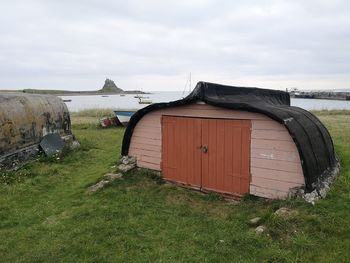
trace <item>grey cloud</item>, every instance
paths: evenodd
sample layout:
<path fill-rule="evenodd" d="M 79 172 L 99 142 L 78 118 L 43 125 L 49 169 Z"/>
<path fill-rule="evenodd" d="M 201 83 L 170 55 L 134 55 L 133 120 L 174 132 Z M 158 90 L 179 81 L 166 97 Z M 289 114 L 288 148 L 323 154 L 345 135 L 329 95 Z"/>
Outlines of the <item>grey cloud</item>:
<path fill-rule="evenodd" d="M 95 0 L 75 1 L 64 0 L 60 1 L 14 1 L 0 4 L 1 13 L 0 20 L 0 89 L 34 87 L 49 88 L 96 89 L 96 83 L 102 83 L 104 77 L 111 77 L 125 89 L 134 89 L 137 82 L 142 78 L 145 89 L 164 89 L 169 86 L 176 89 L 175 85 L 167 85 L 166 82 L 181 83 L 189 71 L 193 71 L 195 80 L 203 79 L 211 81 L 224 79 L 232 84 L 238 79 L 261 86 L 269 85 L 273 88 L 280 88 L 282 78 L 284 86 L 289 81 L 294 85 L 297 78 L 300 88 L 319 88 L 323 79 L 328 84 L 340 83 L 347 89 L 349 84 L 350 32 L 349 2 L 345 1 L 213 1 L 190 0 L 186 1 L 99 1 Z"/>

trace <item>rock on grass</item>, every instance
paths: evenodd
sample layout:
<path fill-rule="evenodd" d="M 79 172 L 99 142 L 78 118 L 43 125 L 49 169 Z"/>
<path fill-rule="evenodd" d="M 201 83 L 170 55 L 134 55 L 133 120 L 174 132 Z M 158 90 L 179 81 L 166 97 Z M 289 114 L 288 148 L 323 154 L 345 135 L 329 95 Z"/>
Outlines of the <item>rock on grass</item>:
<path fill-rule="evenodd" d="M 256 234 L 263 234 L 261 233 L 265 232 L 266 228 L 266 226 L 260 225 L 262 226 L 258 226 L 255 230 Z"/>
<path fill-rule="evenodd" d="M 287 217 L 295 215 L 299 214 L 298 213 L 298 211 L 287 207 L 282 207 L 280 208 L 274 212 L 274 215 L 282 217 Z"/>
<path fill-rule="evenodd" d="M 256 226 L 260 223 L 261 219 L 260 217 L 256 217 L 254 218 L 249 220 L 248 224 L 251 226 Z"/>
<path fill-rule="evenodd" d="M 102 180 L 97 183 L 93 185 L 88 188 L 88 192 L 91 193 L 95 192 L 103 188 L 108 184 L 113 181 L 118 179 L 122 179 L 122 174 L 120 173 L 115 174 L 113 173 L 107 173 Z"/>

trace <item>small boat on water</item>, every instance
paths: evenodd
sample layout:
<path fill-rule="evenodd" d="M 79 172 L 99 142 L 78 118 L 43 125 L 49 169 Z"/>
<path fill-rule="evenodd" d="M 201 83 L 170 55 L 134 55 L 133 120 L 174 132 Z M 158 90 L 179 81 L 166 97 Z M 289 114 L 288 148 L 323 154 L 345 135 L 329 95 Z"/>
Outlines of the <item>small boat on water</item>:
<path fill-rule="evenodd" d="M 69 99 L 63 99 L 63 102 L 71 102 L 73 100 Z"/>
<path fill-rule="evenodd" d="M 144 99 L 149 99 L 149 97 L 148 96 L 136 95 L 133 97 L 136 98 L 141 99 L 139 98 Z"/>
<path fill-rule="evenodd" d="M 140 97 L 139 100 L 139 104 L 152 104 L 152 100 L 143 98 L 144 97 Z"/>
<path fill-rule="evenodd" d="M 115 110 L 117 111 L 114 111 L 115 115 L 116 115 L 120 122 L 123 126 L 127 126 L 128 123 L 131 117 L 136 111 L 119 110 Z"/>
<path fill-rule="evenodd" d="M 107 95 L 102 95 L 102 97 L 110 97 Z"/>

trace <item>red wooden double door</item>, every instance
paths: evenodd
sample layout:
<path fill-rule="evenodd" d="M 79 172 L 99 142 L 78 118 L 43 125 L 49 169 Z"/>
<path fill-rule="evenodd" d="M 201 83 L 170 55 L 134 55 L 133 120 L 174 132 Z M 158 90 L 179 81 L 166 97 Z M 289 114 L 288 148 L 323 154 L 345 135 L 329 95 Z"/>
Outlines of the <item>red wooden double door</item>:
<path fill-rule="evenodd" d="M 212 119 L 162 116 L 162 174 L 165 179 L 200 189 L 236 195 L 242 195 L 249 192 L 250 174 L 250 132 L 251 122 L 247 120 Z"/>

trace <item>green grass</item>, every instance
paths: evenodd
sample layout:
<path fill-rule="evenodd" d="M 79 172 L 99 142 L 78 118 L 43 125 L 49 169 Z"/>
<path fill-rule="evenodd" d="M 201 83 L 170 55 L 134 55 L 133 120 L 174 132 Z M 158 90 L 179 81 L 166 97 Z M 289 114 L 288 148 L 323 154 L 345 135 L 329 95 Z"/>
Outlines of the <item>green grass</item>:
<path fill-rule="evenodd" d="M 238 203 L 227 202 L 215 195 L 204 195 L 197 192 L 161 183 L 152 173 L 144 170 L 129 172 L 123 180 L 115 181 L 102 190 L 92 194 L 87 194 L 87 188 L 101 179 L 105 173 L 116 170 L 112 167 L 119 158 L 122 136 L 125 130 L 120 128 L 101 129 L 92 124 L 74 124 L 73 129 L 82 146 L 79 150 L 73 151 L 61 159 L 44 159 L 28 164 L 17 172 L 5 174 L 0 186 L 0 254 L 2 262 L 349 262 L 350 255 L 350 115 L 346 112 L 335 114 L 320 114 L 320 119 L 326 123 L 334 139 L 336 149 L 342 164 L 341 173 L 326 199 L 320 201 L 314 206 L 299 200 L 285 201 L 268 201 L 260 198 L 248 197 Z M 260 215 L 268 232 L 259 236 L 254 233 L 254 228 L 248 227 L 247 220 Z M 283 219 L 274 216 L 273 212 L 283 205 L 298 210 L 298 215 Z"/>
<path fill-rule="evenodd" d="M 72 125 L 73 124 L 94 124 L 98 127 L 99 120 L 105 117 L 113 117 L 114 115 L 113 109 L 109 108 L 103 108 L 101 109 L 89 109 L 83 110 L 76 112 L 71 112 Z"/>
<path fill-rule="evenodd" d="M 113 109 L 107 108 L 103 108 L 101 109 L 89 109 L 83 110 L 76 112 L 72 112 L 71 115 L 72 119 L 76 118 L 77 117 L 95 117 L 93 118 L 109 117 L 114 116 Z"/>
<path fill-rule="evenodd" d="M 350 115 L 350 110 L 313 110 L 315 111 L 311 111 L 315 114 L 320 117 L 324 116 L 335 115 Z"/>

